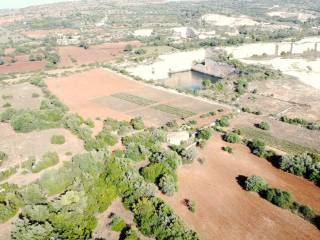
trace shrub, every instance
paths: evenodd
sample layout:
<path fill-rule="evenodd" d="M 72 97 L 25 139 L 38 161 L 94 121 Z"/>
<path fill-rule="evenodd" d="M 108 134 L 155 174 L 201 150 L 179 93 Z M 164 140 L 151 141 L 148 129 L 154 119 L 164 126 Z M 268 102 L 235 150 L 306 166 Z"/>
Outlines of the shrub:
<path fill-rule="evenodd" d="M 41 176 L 39 181 L 40 185 L 43 189 L 47 191 L 49 196 L 63 192 L 69 186 L 73 183 L 74 179 L 74 175 L 72 169 L 66 168 L 68 167 L 65 167 L 45 173 Z"/>
<path fill-rule="evenodd" d="M 228 127 L 230 125 L 229 120 L 230 119 L 226 116 L 224 116 L 220 119 L 217 119 L 216 122 L 217 126 L 224 127 Z"/>
<path fill-rule="evenodd" d="M 304 154 L 294 155 L 288 155 L 282 156 L 279 162 L 279 165 L 281 169 L 285 171 L 299 176 L 303 176 L 308 179 L 315 182 L 316 184 L 320 184 L 320 162 L 315 154 L 303 153 Z"/>
<path fill-rule="evenodd" d="M 8 103 L 6 103 L 1 107 L 5 108 L 8 108 L 12 106 L 11 104 L 7 102 Z"/>
<path fill-rule="evenodd" d="M 32 93 L 32 98 L 38 98 L 40 95 L 37 93 Z"/>
<path fill-rule="evenodd" d="M 206 129 L 202 129 L 198 130 L 196 135 L 198 139 L 209 140 L 212 134 L 210 130 Z"/>
<path fill-rule="evenodd" d="M 233 149 L 231 147 L 227 146 L 226 146 L 222 148 L 223 150 L 229 153 L 233 153 Z"/>
<path fill-rule="evenodd" d="M 224 135 L 223 136 L 223 140 L 230 143 L 236 143 L 240 142 L 240 138 L 239 135 L 238 135 L 234 133 L 228 133 Z"/>
<path fill-rule="evenodd" d="M 267 200 L 272 203 L 282 208 L 289 209 L 293 208 L 294 200 L 291 195 L 287 192 L 280 189 L 272 188 L 268 188 L 267 190 L 263 192 L 262 196 Z"/>
<path fill-rule="evenodd" d="M 112 231 L 120 232 L 126 227 L 126 223 L 125 222 L 122 218 L 115 216 L 114 218 L 113 216 L 111 223 L 110 222 L 110 227 Z"/>
<path fill-rule="evenodd" d="M 55 144 L 60 145 L 65 143 L 65 137 L 62 135 L 53 135 L 51 138 L 51 144 Z"/>
<path fill-rule="evenodd" d="M 189 199 L 186 199 L 184 200 L 187 207 L 189 211 L 194 212 L 195 212 L 196 208 L 196 206 L 195 202 Z"/>
<path fill-rule="evenodd" d="M 165 194 L 169 196 L 173 196 L 174 194 L 177 190 L 177 185 L 176 181 L 173 176 L 165 174 L 165 175 L 162 176 L 159 181 L 159 187 L 161 191 Z"/>
<path fill-rule="evenodd" d="M 251 191 L 256 192 L 258 193 L 267 188 L 267 184 L 262 178 L 258 176 L 253 175 L 249 177 L 248 177 L 245 182 L 245 188 L 247 191 Z"/>
<path fill-rule="evenodd" d="M 5 153 L 6 152 L 0 151 L 0 167 L 3 162 L 4 161 L 8 159 L 8 155 Z"/>
<path fill-rule="evenodd" d="M 249 148 L 250 148 L 252 153 L 260 157 L 266 157 L 268 153 L 265 148 L 266 147 L 264 142 L 258 139 L 255 139 L 251 141 L 248 144 Z"/>
<path fill-rule="evenodd" d="M 312 221 L 315 217 L 316 215 L 314 211 L 309 207 L 305 205 L 299 205 L 297 210 L 299 215 L 303 217 L 305 219 L 309 221 Z"/>
<path fill-rule="evenodd" d="M 46 153 L 45 153 L 40 161 L 36 162 L 32 165 L 31 170 L 34 173 L 36 173 L 41 171 L 52 166 L 56 165 L 59 161 L 59 157 L 57 153 L 53 152 L 48 152 Z"/>
<path fill-rule="evenodd" d="M 269 124 L 266 122 L 262 122 L 258 124 L 257 123 L 257 127 L 263 130 L 269 130 L 270 128 Z"/>
<path fill-rule="evenodd" d="M 131 119 L 130 123 L 135 130 L 142 130 L 144 127 L 144 123 L 141 117 L 138 117 Z"/>

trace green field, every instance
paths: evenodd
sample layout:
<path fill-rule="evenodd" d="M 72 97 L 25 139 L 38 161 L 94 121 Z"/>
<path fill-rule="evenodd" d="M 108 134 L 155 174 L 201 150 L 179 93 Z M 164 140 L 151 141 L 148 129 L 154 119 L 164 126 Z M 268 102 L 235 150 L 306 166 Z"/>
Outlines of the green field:
<path fill-rule="evenodd" d="M 306 152 L 311 152 L 320 153 L 317 150 L 306 146 L 291 142 L 287 140 L 277 138 L 269 134 L 262 130 L 251 128 L 241 128 L 241 130 L 246 138 L 253 139 L 260 139 L 264 141 L 268 146 L 276 148 L 290 154 L 294 154 Z"/>

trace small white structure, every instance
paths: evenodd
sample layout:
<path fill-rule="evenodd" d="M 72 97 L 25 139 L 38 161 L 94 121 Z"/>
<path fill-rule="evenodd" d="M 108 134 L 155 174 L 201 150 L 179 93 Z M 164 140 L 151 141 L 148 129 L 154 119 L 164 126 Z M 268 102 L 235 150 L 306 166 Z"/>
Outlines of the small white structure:
<path fill-rule="evenodd" d="M 189 132 L 185 131 L 180 131 L 178 132 L 171 132 L 167 134 L 167 142 L 171 145 L 179 145 L 184 141 L 190 140 L 189 139 Z"/>
<path fill-rule="evenodd" d="M 173 33 L 176 37 L 187 38 L 194 38 L 198 37 L 198 33 L 199 34 L 194 28 L 188 27 L 176 27 L 171 29 Z"/>
<path fill-rule="evenodd" d="M 133 34 L 135 36 L 148 37 L 152 35 L 153 31 L 153 29 L 138 29 L 134 31 Z"/>

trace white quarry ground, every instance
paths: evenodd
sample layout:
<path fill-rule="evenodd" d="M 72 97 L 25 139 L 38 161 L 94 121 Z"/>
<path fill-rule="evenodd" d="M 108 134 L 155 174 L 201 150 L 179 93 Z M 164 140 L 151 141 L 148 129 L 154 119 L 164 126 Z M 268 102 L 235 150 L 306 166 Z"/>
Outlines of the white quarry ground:
<path fill-rule="evenodd" d="M 151 64 L 137 65 L 139 66 L 128 68 L 127 70 L 128 72 L 145 80 L 156 80 L 165 79 L 169 78 L 169 73 L 176 72 L 186 71 L 191 70 L 191 67 L 194 61 L 200 61 L 204 60 L 205 56 L 205 49 L 199 49 L 199 50 L 180 52 L 162 55 L 159 56 L 159 60 Z"/>
<path fill-rule="evenodd" d="M 257 64 L 257 63 L 271 66 L 275 69 L 279 69 L 284 73 L 295 77 L 302 82 L 315 88 L 320 89 L 320 59 L 314 60 L 313 61 L 301 58 L 297 58 L 287 59 L 278 57 L 267 60 L 261 59 L 250 60 L 245 58 L 251 57 L 255 54 L 257 55 L 261 55 L 264 53 L 271 55 L 275 53 L 275 47 L 276 43 L 258 43 L 256 44 L 246 44 L 241 46 L 235 47 L 226 47 L 225 49 L 229 54 L 233 54 L 234 57 L 246 63 L 253 64 Z M 319 42 L 318 47 L 318 51 L 320 51 L 320 37 L 308 37 L 294 43 L 293 48 L 293 53 L 301 53 L 309 49 L 314 49 L 316 42 Z M 291 42 L 284 42 L 278 43 L 279 49 L 279 54 L 282 51 L 289 51 L 291 46 Z"/>

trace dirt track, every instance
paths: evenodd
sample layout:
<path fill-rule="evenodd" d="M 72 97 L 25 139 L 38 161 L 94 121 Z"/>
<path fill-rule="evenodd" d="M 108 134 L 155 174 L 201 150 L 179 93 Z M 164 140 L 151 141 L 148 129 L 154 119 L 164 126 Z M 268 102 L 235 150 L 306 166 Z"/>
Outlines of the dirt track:
<path fill-rule="evenodd" d="M 200 157 L 206 160 L 203 166 L 197 162 L 191 165 L 182 167 L 178 170 L 179 186 L 179 192 L 173 197 L 163 197 L 187 223 L 194 227 L 196 231 L 200 234 L 201 238 L 209 240 L 214 239 L 245 239 L 249 240 L 262 239 L 292 239 L 307 240 L 320 238 L 320 231 L 308 222 L 286 210 L 277 207 L 263 199 L 254 193 L 246 192 L 238 183 L 236 178 L 240 175 L 247 176 L 254 174 L 258 175 L 264 178 L 271 186 L 281 188 L 293 194 L 296 200 L 313 207 L 319 214 L 320 210 L 320 189 L 311 183 L 301 178 L 285 173 L 269 164 L 266 160 L 258 158 L 251 154 L 245 146 L 241 145 L 232 145 L 235 152 L 231 155 L 221 150 L 222 147 L 228 145 L 224 142 L 216 135 L 209 141 L 207 146 L 200 153 Z M 189 212 L 182 202 L 186 198 L 193 199 L 196 203 L 196 213 Z"/>

